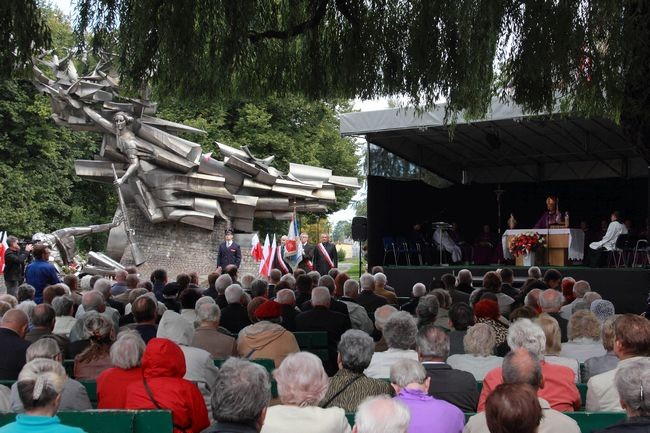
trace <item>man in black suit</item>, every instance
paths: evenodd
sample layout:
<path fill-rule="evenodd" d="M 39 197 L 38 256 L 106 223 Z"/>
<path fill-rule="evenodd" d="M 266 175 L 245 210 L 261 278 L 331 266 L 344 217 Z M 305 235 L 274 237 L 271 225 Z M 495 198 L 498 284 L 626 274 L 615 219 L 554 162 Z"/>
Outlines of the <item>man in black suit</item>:
<path fill-rule="evenodd" d="M 326 233 L 322 233 L 320 239 L 320 243 L 315 246 L 313 256 L 313 262 L 314 270 L 318 271 L 320 275 L 327 275 L 330 269 L 338 267 L 338 260 L 336 246 L 329 242 L 329 235 Z"/>
<path fill-rule="evenodd" d="M 303 260 L 297 266 L 307 272 L 314 270 L 313 261 L 314 250 L 315 246 L 311 243 L 309 243 L 309 238 L 307 233 L 304 232 L 300 234 L 300 242 L 302 243 L 303 253 Z"/>
<path fill-rule="evenodd" d="M 15 309 L 11 309 L 4 314 L 0 327 L 0 347 L 2 347 L 2 356 L 0 356 L 0 380 L 17 380 L 19 374 L 26 362 L 26 350 L 30 346 L 30 342 L 24 340 L 29 324 L 29 320 L 26 314 L 21 310 Z"/>
<path fill-rule="evenodd" d="M 445 331 L 432 325 L 421 328 L 418 332 L 416 338 L 417 352 L 430 380 L 429 394 L 438 399 L 444 400 L 454 405 L 464 412 L 476 412 L 479 396 L 474 376 L 470 373 L 454 369 L 446 363 L 449 349 L 449 340 Z"/>
<path fill-rule="evenodd" d="M 296 331 L 296 318 L 299 313 L 295 306 L 296 300 L 295 293 L 290 289 L 281 289 L 276 295 L 275 301 L 282 305 L 282 326 L 289 331 L 294 332 Z"/>
<path fill-rule="evenodd" d="M 338 370 L 337 363 L 337 346 L 343 333 L 351 328 L 350 317 L 330 310 L 330 305 L 331 297 L 328 289 L 324 287 L 317 287 L 312 290 L 311 302 L 313 307 L 311 310 L 300 313 L 296 318 L 296 330 L 302 332 L 327 331 L 328 343 L 328 361 L 324 363 L 325 370 L 331 377 Z"/>
<path fill-rule="evenodd" d="M 520 294 L 520 291 L 513 287 L 514 275 L 512 269 L 508 268 L 502 268 L 500 274 L 502 281 L 501 292 L 509 296 L 514 299 L 518 298 Z"/>
<path fill-rule="evenodd" d="M 458 282 L 456 286 L 456 289 L 469 295 L 474 291 L 473 282 L 473 276 L 471 272 L 467 269 L 463 269 L 459 271 L 457 278 L 458 278 Z"/>
<path fill-rule="evenodd" d="M 220 325 L 232 333 L 236 335 L 245 327 L 251 324 L 247 309 L 241 304 L 241 300 L 244 295 L 243 289 L 238 284 L 232 284 L 225 289 L 225 297 L 228 304 L 221 312 L 221 316 Z"/>
<path fill-rule="evenodd" d="M 421 297 L 426 294 L 426 286 L 422 283 L 416 283 L 412 289 L 412 297 L 406 303 L 401 306 L 401 310 L 409 312 L 411 315 L 415 316 L 415 311 Z"/>
<path fill-rule="evenodd" d="M 233 241 L 233 232 L 231 229 L 225 230 L 225 241 L 219 245 L 217 264 L 217 268 L 225 269 L 229 265 L 234 265 L 238 268 L 240 267 L 242 255 L 241 254 L 241 249 L 239 245 Z"/>
<path fill-rule="evenodd" d="M 365 273 L 360 278 L 360 285 L 361 291 L 356 301 L 357 303 L 365 308 L 369 315 L 374 314 L 375 310 L 383 305 L 387 304 L 386 298 L 375 294 L 374 291 L 374 285 L 375 283 L 373 275 Z"/>
<path fill-rule="evenodd" d="M 293 270 L 287 260 L 285 260 L 284 255 L 286 248 L 286 243 L 289 238 L 285 235 L 280 238 L 280 245 L 276 247 L 276 253 L 274 259 L 273 268 L 279 270 L 282 275 L 287 274 L 292 274 Z"/>
<path fill-rule="evenodd" d="M 329 310 L 340 313 L 349 316 L 349 311 L 347 306 L 344 302 L 334 299 L 335 282 L 333 278 L 328 275 L 324 275 L 320 277 L 318 282 L 317 287 L 324 287 L 328 289 L 331 298 L 330 303 Z M 299 306 L 300 310 L 304 312 L 309 310 L 313 308 L 310 299 Z"/>
<path fill-rule="evenodd" d="M 469 304 L 470 297 L 469 294 L 456 288 L 456 278 L 451 274 L 445 274 L 440 278 L 443 284 L 445 289 L 450 295 L 452 299 L 452 303 L 463 302 Z M 471 282 L 470 285 L 471 288 Z"/>

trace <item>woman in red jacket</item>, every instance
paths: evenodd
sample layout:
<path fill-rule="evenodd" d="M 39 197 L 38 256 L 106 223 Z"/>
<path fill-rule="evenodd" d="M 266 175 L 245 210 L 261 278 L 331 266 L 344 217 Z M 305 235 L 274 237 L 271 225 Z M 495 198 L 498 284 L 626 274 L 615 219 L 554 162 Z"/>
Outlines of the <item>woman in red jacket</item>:
<path fill-rule="evenodd" d="M 142 360 L 143 379 L 130 384 L 127 389 L 126 409 L 166 409 L 172 411 L 172 419 L 174 426 L 174 433 L 199 433 L 210 425 L 207 411 L 204 400 L 197 386 L 193 383 L 184 379 L 186 368 L 185 360 L 182 350 L 171 340 L 160 338 L 155 338 L 150 340 L 145 350 Z"/>

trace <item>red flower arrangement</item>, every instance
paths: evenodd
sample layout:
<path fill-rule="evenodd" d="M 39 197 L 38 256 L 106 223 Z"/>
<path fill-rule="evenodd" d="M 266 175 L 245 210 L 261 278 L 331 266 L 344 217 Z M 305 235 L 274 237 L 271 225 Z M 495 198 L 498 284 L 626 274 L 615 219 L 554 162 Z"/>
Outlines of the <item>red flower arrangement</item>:
<path fill-rule="evenodd" d="M 533 232 L 526 232 L 514 236 L 511 240 L 509 246 L 509 250 L 512 255 L 516 257 L 516 256 L 528 254 L 537 250 L 545 244 L 545 237 L 539 233 Z"/>

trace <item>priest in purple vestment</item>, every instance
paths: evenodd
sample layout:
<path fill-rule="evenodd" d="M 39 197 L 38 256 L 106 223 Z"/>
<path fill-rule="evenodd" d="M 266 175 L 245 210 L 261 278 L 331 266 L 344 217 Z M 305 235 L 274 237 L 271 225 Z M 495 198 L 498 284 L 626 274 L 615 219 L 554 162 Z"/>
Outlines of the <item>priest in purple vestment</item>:
<path fill-rule="evenodd" d="M 561 212 L 557 208 L 557 197 L 549 196 L 546 200 L 546 205 L 547 209 L 541 216 L 533 228 L 538 229 L 548 229 L 552 225 L 560 224 L 564 224 Z"/>

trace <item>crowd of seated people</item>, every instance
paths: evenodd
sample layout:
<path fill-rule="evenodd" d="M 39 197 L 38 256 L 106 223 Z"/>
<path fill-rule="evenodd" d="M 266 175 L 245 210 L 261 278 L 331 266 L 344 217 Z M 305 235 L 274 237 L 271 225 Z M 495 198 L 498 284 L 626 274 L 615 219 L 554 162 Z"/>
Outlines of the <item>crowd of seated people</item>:
<path fill-rule="evenodd" d="M 56 432 L 79 432 L 61 425 L 56 411 L 90 410 L 92 406 L 84 381 L 96 383 L 97 409 L 163 409 L 171 411 L 174 432 L 280 432 L 289 429 L 339 433 L 372 431 L 379 423 L 396 432 L 473 432 L 506 431 L 520 419 L 519 431 L 580 431 L 575 421 L 563 413 L 582 410 L 627 413 L 628 420 L 610 431 L 626 431 L 624 426 L 650 425 L 650 321 L 641 315 L 617 314 L 615 306 L 592 291 L 588 282 L 564 278 L 557 270 L 530 269 L 527 283 L 516 289 L 509 269 L 486 273 L 480 287 L 474 287 L 470 270 L 442 277 L 444 287 L 428 290 L 423 281 L 414 285 L 409 299 L 399 298 L 380 269 L 355 279 L 340 271 L 326 275 L 298 270 L 292 275 L 273 272 L 270 279 L 228 272 L 210 274 L 203 288 L 197 275 L 181 274 L 171 283 L 164 270 L 157 270 L 144 282 L 133 268 L 111 280 L 99 277 L 67 278 L 68 283 L 45 289 L 43 302 L 36 305 L 31 287 L 20 287 L 17 298 L 2 294 L 0 302 L 5 303 L 0 324 L 0 378 L 12 386 L 0 386 L 0 410 L 21 414 L 0 431 L 26 431 L 28 425 L 53 425 Z M 325 332 L 326 348 L 318 355 L 300 349 L 298 333 Z M 576 384 L 587 384 L 586 398 L 583 402 Z M 356 413 L 353 430 L 345 415 Z M 477 413 L 465 424 L 465 413 Z M 270 395 L 273 381 L 278 396 Z M 254 362 L 270 361 L 266 367 Z"/>

